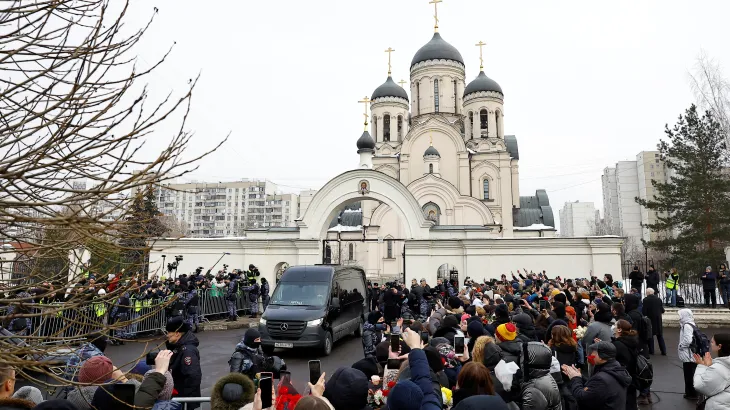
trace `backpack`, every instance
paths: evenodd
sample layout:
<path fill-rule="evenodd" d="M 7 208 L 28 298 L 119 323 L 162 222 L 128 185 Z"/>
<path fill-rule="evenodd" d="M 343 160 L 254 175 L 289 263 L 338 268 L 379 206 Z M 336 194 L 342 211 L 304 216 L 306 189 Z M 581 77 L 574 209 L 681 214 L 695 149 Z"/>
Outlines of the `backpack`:
<path fill-rule="evenodd" d="M 634 377 L 633 376 L 635 387 L 640 390 L 647 389 L 651 386 L 653 380 L 653 367 L 649 359 L 642 355 L 638 354 L 636 362 L 636 367 Z"/>
<path fill-rule="evenodd" d="M 692 337 L 692 341 L 689 347 L 692 352 L 697 354 L 703 357 L 708 352 L 710 352 L 710 343 L 709 339 L 706 334 L 699 330 L 696 325 L 690 324 L 693 330 Z"/>
<path fill-rule="evenodd" d="M 643 316 L 644 327 L 646 334 L 646 340 L 650 342 L 653 338 L 653 332 L 651 319 L 646 316 Z"/>

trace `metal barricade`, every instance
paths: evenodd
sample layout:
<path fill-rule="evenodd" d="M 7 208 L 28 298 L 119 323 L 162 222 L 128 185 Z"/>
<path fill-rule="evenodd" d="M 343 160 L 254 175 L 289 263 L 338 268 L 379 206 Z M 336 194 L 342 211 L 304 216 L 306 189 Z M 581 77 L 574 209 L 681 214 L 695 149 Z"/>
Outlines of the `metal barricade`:
<path fill-rule="evenodd" d="M 183 407 L 182 408 L 183 410 L 187 410 L 188 409 L 188 405 L 189 403 L 193 404 L 198 403 L 210 403 L 210 397 L 194 397 L 188 398 L 176 397 L 171 399 L 173 400 L 171 401 L 182 403 Z"/>

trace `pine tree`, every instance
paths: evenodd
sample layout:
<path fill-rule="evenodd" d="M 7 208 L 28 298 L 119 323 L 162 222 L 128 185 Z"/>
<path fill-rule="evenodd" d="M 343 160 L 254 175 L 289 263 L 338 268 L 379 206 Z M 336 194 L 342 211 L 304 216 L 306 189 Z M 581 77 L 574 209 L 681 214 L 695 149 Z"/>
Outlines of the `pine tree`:
<path fill-rule="evenodd" d="M 708 264 L 715 265 L 724 258 L 724 246 L 730 239 L 730 180 L 726 171 L 727 158 L 726 137 L 719 123 L 708 110 L 701 118 L 693 104 L 670 130 L 668 124 L 665 129 L 666 139 L 657 144 L 660 155 L 670 172 L 668 182 L 654 181 L 655 197 L 651 200 L 636 199 L 639 204 L 657 213 L 657 222 L 645 225 L 653 232 L 658 233 L 660 238 L 649 242 L 648 246 L 653 249 L 671 254 L 675 265 L 686 270 L 691 269 L 695 270 Z"/>
<path fill-rule="evenodd" d="M 160 213 L 155 202 L 154 191 L 153 186 L 148 186 L 144 190 L 137 193 L 132 203 L 126 219 L 125 230 L 126 230 L 122 244 L 124 247 L 125 261 L 133 266 L 133 270 L 145 272 L 148 265 L 149 251 L 147 242 L 150 238 L 159 237 L 164 233 L 166 229 L 160 218 Z"/>

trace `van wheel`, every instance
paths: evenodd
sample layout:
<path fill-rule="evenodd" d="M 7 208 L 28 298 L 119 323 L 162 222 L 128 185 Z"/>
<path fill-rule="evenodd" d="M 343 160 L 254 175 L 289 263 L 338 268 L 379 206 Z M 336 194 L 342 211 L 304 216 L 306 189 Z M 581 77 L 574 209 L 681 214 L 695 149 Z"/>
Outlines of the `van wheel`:
<path fill-rule="evenodd" d="M 328 356 L 331 354 L 333 345 L 333 338 L 331 332 L 327 331 L 324 342 L 321 349 L 322 351 L 323 356 Z"/>
<path fill-rule="evenodd" d="M 363 332 L 363 321 L 361 317 L 358 321 L 358 324 L 354 332 L 354 336 L 358 337 L 362 337 L 361 336 Z"/>
<path fill-rule="evenodd" d="M 262 345 L 262 351 L 268 356 L 272 355 L 274 353 L 275 349 L 276 348 L 272 345 Z"/>

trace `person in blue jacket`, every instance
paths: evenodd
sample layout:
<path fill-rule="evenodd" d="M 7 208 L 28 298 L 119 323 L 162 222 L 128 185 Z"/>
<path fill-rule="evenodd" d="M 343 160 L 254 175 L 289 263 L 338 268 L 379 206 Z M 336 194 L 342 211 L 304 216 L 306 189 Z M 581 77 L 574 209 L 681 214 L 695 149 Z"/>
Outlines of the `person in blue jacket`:
<path fill-rule="evenodd" d="M 716 298 L 716 288 L 717 274 L 713 272 L 711 266 L 707 266 L 704 273 L 701 276 L 702 283 L 703 287 L 704 295 L 705 306 L 710 306 L 710 299 L 712 303 L 712 308 L 716 308 L 717 303 Z"/>

